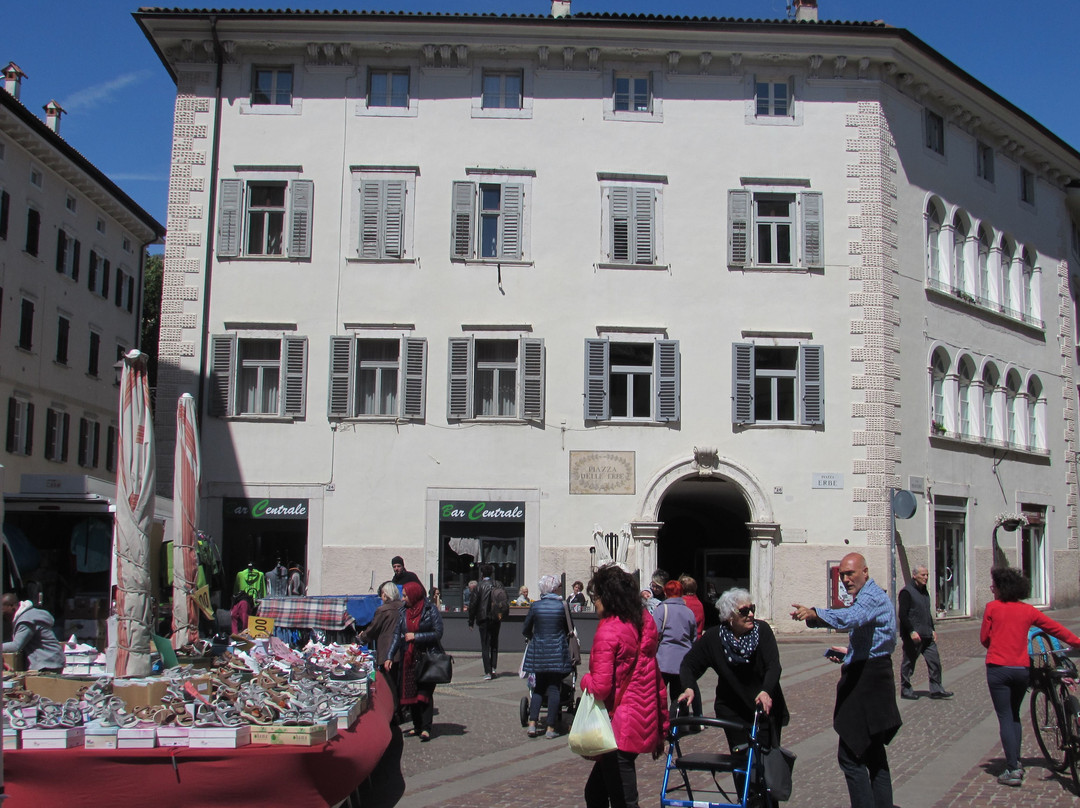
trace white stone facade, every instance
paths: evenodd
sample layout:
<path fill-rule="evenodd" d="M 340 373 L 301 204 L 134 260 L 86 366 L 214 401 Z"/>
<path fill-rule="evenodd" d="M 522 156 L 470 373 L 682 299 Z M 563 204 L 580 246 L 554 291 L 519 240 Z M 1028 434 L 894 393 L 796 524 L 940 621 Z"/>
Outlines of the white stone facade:
<path fill-rule="evenodd" d="M 996 537 L 1002 553 L 1037 578 L 1036 601 L 1061 605 L 1080 601 L 1076 511 L 1076 333 L 1070 288 L 1079 250 L 1065 188 L 1080 172 L 1080 154 L 921 45 L 884 26 L 572 17 L 560 19 L 304 13 L 220 14 L 160 12 L 136 14 L 178 85 L 162 313 L 158 423 L 170 425 L 177 396 L 190 390 L 203 406 L 204 525 L 235 557 L 276 539 L 234 516 L 258 499 L 305 510 L 298 522 L 312 593 L 361 593 L 388 577 L 391 555 L 441 588 L 450 604 L 467 575 L 457 552 L 477 538 L 527 586 L 549 571 L 584 580 L 607 551 L 647 577 L 658 563 L 716 585 L 749 584 L 762 615 L 784 627 L 788 603 L 825 601 L 830 563 L 854 548 L 866 553 L 876 580 L 889 587 L 890 490 L 915 489 L 917 512 L 899 525 L 899 584 L 911 565 L 928 563 L 940 608 L 953 615 L 977 615 L 987 599 L 997 513 L 1025 511 L 1033 526 Z M 478 526 L 447 515 L 479 502 L 507 505 Z M 986 232 L 986 272 L 977 241 Z"/>

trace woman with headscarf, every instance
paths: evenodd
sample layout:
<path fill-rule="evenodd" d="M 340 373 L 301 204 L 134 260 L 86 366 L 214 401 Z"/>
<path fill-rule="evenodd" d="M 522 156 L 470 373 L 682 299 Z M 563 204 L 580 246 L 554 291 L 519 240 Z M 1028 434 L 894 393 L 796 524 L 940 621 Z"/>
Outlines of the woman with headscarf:
<path fill-rule="evenodd" d="M 643 606 L 635 579 L 616 564 L 609 564 L 598 569 L 588 586 L 588 593 L 600 617 L 589 657 L 589 672 L 582 678 L 582 687 L 605 705 L 609 713 L 617 749 L 597 758 L 584 790 L 586 808 L 639 808 L 635 765 L 638 754 L 651 753 L 655 759 L 663 752 L 668 720 L 667 700 L 656 657 L 658 643 L 656 625 Z"/>
<path fill-rule="evenodd" d="M 553 575 L 544 575 L 539 581 L 540 599 L 532 603 L 524 622 L 523 633 L 528 641 L 522 665 L 523 672 L 535 676 L 530 705 L 527 734 L 531 739 L 539 734 L 536 727 L 544 697 L 548 705 L 546 739 L 558 737 L 560 716 L 560 692 L 562 680 L 572 669 L 568 640 L 571 623 L 568 605 L 564 603 L 559 592 L 561 579 Z"/>
<path fill-rule="evenodd" d="M 422 742 L 430 741 L 433 713 L 433 693 L 436 685 L 421 684 L 416 681 L 416 664 L 420 654 L 432 648 L 442 652 L 441 639 L 443 632 L 443 622 L 439 610 L 427 599 L 424 587 L 419 582 L 411 581 L 403 585 L 403 600 L 406 606 L 401 611 L 387 657 L 383 665 L 385 671 L 390 672 L 397 654 L 403 650 L 400 664 L 402 673 L 400 703 L 410 708 L 413 727 L 404 733 L 408 737 L 419 736 Z"/>

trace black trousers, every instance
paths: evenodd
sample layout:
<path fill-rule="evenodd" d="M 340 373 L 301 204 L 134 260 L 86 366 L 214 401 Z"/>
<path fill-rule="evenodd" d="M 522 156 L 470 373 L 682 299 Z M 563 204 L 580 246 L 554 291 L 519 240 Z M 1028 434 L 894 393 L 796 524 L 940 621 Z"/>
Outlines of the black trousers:
<path fill-rule="evenodd" d="M 478 623 L 480 634 L 482 660 L 485 674 L 496 673 L 499 647 L 499 634 L 501 627 L 501 620 L 495 619 Z"/>
<path fill-rule="evenodd" d="M 878 740 L 873 740 L 861 756 L 856 754 L 841 738 L 838 745 L 838 762 L 847 782 L 851 808 L 894 808 L 891 778 L 885 744 Z"/>
<path fill-rule="evenodd" d="M 938 650 L 935 640 L 931 637 L 922 637 L 917 644 L 908 636 L 902 637 L 902 661 L 900 669 L 901 681 L 901 693 L 912 692 L 911 679 L 918 658 L 921 654 L 926 662 L 931 693 L 944 692 L 941 675 L 942 669 Z"/>
<path fill-rule="evenodd" d="M 587 808 L 639 808 L 635 761 L 638 754 L 621 752 L 617 750 L 603 755 L 596 761 L 585 786 L 584 795 Z"/>

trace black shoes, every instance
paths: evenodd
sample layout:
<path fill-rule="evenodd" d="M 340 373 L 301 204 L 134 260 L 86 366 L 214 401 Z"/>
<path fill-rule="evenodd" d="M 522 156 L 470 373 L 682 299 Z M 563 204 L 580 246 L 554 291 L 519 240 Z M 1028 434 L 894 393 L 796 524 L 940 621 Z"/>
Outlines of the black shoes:
<path fill-rule="evenodd" d="M 917 694 L 912 691 L 901 691 L 901 698 L 907 700 L 917 700 L 921 697 Z M 933 695 L 930 696 L 933 697 Z"/>
<path fill-rule="evenodd" d="M 947 691 L 943 691 L 939 692 L 933 692 L 928 696 L 932 699 L 940 700 L 943 699 L 949 699 L 953 697 L 953 692 Z"/>

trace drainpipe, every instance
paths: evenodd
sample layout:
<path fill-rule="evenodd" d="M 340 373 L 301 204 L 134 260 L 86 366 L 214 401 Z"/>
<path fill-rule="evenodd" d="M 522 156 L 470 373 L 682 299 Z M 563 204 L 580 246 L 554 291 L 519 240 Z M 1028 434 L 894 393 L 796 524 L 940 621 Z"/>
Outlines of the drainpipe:
<path fill-rule="evenodd" d="M 213 260 L 218 177 L 222 99 L 223 52 L 217 31 L 217 15 L 211 15 L 210 20 L 216 63 L 214 131 L 212 144 L 209 185 L 209 197 L 204 275 L 201 346 L 198 370 L 198 382 L 196 400 L 196 417 L 200 427 L 206 385 L 209 332 L 208 320 L 210 308 L 210 295 Z"/>

